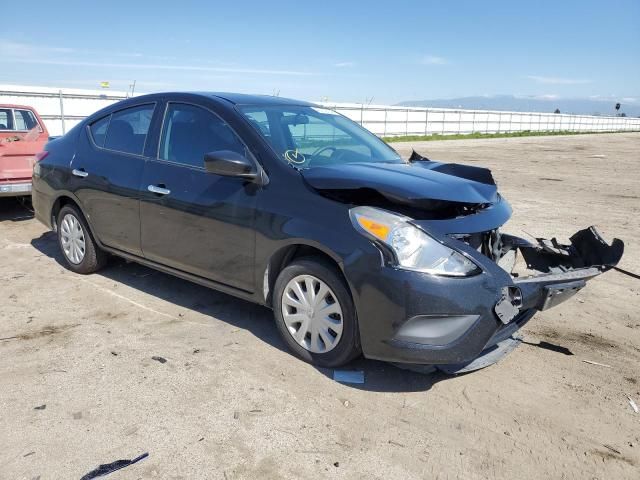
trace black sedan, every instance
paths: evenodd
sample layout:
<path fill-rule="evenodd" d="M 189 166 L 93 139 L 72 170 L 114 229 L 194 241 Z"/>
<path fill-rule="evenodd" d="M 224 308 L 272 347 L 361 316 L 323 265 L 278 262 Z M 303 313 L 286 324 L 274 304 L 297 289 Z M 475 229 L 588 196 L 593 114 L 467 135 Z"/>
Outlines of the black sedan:
<path fill-rule="evenodd" d="M 617 264 L 624 249 L 620 239 L 608 245 L 592 227 L 576 232 L 567 244 L 541 239 L 529 241 L 503 233 L 500 228 L 511 217 L 510 205 L 498 192 L 490 171 L 482 168 L 432 161 L 415 153 L 406 161 L 380 139 L 338 113 L 309 103 L 273 97 L 209 93 L 168 93 L 142 96 L 119 102 L 88 117 L 64 136 L 49 143 L 33 168 L 33 202 L 38 220 L 55 230 L 69 269 L 82 274 L 96 272 L 113 254 L 272 308 L 281 337 L 299 357 L 321 366 L 339 366 L 358 356 L 408 364 L 435 365 L 448 372 L 463 372 L 491 364 L 518 344 L 515 332 L 538 311 L 555 306 L 582 288 L 588 280 Z"/>

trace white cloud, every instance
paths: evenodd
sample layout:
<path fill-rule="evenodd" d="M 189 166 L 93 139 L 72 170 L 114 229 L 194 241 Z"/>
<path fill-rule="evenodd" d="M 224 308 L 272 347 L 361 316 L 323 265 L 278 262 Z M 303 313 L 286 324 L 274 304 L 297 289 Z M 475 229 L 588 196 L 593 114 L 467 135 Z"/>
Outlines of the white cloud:
<path fill-rule="evenodd" d="M 74 49 L 71 48 L 61 47 L 41 46 L 15 42 L 4 39 L 0 39 L 0 55 L 4 57 L 6 56 L 15 57 L 29 57 L 38 54 L 63 53 L 61 54 L 73 53 Z"/>
<path fill-rule="evenodd" d="M 344 62 L 339 62 L 334 64 L 334 67 L 343 68 L 347 68 L 355 66 L 355 63 L 351 61 L 346 61 Z"/>
<path fill-rule="evenodd" d="M 233 73 L 256 74 L 293 76 L 309 76 L 314 75 L 314 73 L 302 71 L 269 69 L 234 67 L 210 67 L 198 65 L 147 64 L 141 63 L 114 63 L 85 61 L 65 60 L 52 60 L 23 58 L 18 58 L 13 60 L 15 62 L 45 65 L 88 67 L 95 67 L 119 69 L 160 70 L 183 71 L 208 72 Z"/>
<path fill-rule="evenodd" d="M 533 75 L 528 75 L 525 77 L 538 83 L 545 84 L 565 85 L 569 85 L 586 84 L 591 83 L 591 80 L 585 79 L 573 79 L 569 78 L 553 77 Z"/>
<path fill-rule="evenodd" d="M 448 60 L 442 57 L 433 55 L 426 55 L 421 58 L 420 63 L 424 65 L 444 65 L 448 63 L 449 63 Z"/>
<path fill-rule="evenodd" d="M 196 60 L 189 60 L 198 64 L 165 63 L 172 58 L 152 55 L 148 56 L 134 52 L 102 52 L 86 49 L 76 49 L 60 47 L 41 46 L 37 45 L 7 41 L 0 38 L 0 56 L 4 61 L 44 65 L 87 67 L 99 67 L 117 69 L 158 70 L 184 71 L 191 72 L 256 74 L 267 75 L 298 76 L 309 76 L 314 74 L 310 72 L 294 70 L 267 69 L 237 66 L 208 66 L 201 64 Z M 157 62 L 161 61 L 164 63 L 127 63 L 100 61 L 92 60 L 96 57 L 125 57 Z M 79 56 L 89 56 L 93 59 L 89 60 L 78 59 Z M 54 53 L 60 54 L 61 58 L 51 58 Z M 343 66 L 348 66 L 348 62 L 343 62 Z M 73 53 L 73 57 L 68 56 Z"/>
<path fill-rule="evenodd" d="M 15 42 L 0 38 L 0 54 L 2 57 L 19 58 L 36 58 L 49 56 L 53 54 L 70 55 L 68 54 L 80 55 L 109 56 L 135 58 L 141 58 L 145 55 L 135 52 L 129 52 L 101 51 L 89 49 L 52 46 Z"/>

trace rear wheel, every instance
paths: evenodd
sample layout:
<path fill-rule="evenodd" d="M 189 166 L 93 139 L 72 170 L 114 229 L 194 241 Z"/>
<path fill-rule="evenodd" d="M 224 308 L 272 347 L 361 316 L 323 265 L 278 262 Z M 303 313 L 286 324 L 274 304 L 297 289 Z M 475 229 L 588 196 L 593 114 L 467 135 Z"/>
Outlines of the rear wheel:
<path fill-rule="evenodd" d="M 274 288 L 273 306 L 277 326 L 284 340 L 292 351 L 306 361 L 324 367 L 335 367 L 345 364 L 360 354 L 359 337 L 356 312 L 351 297 L 343 279 L 334 267 L 319 259 L 310 258 L 298 260 L 287 266 L 279 275 Z"/>
<path fill-rule="evenodd" d="M 95 242 L 84 217 L 77 207 L 70 205 L 65 205 L 59 212 L 57 220 L 57 226 L 58 242 L 66 262 L 68 268 L 76 273 L 87 274 L 92 273 L 103 267 L 107 259 L 107 254 L 99 248 Z"/>

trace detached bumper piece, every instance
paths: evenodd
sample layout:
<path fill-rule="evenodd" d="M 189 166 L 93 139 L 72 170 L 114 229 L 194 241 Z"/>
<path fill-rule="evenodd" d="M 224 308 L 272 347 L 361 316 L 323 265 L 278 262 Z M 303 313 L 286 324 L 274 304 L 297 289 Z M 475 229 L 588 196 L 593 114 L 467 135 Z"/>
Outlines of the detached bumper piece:
<path fill-rule="evenodd" d="M 537 243 L 533 244 L 519 238 L 503 236 L 504 248 L 516 248 L 522 255 L 529 269 L 538 273 L 534 275 L 525 277 L 514 277 L 514 286 L 520 290 L 519 306 L 520 310 L 533 308 L 539 310 L 545 310 L 556 306 L 570 298 L 586 285 L 587 281 L 616 266 L 624 253 L 624 243 L 618 239 L 614 239 L 611 245 L 607 244 L 593 226 L 578 232 L 571 237 L 569 246 L 561 244 L 556 240 L 536 239 Z"/>

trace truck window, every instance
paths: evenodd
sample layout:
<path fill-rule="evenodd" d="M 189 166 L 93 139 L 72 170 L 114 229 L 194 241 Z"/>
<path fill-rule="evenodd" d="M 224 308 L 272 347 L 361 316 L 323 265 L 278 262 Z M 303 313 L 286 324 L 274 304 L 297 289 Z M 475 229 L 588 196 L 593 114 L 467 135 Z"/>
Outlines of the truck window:
<path fill-rule="evenodd" d="M 28 131 L 38 126 L 38 123 L 32 111 L 28 110 L 15 110 L 15 121 L 16 125 L 15 130 L 20 131 Z"/>
<path fill-rule="evenodd" d="M 13 120 L 10 109 L 0 109 L 0 131 L 7 130 L 13 130 Z"/>

